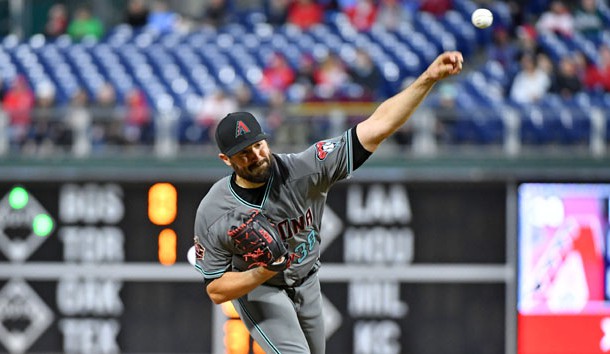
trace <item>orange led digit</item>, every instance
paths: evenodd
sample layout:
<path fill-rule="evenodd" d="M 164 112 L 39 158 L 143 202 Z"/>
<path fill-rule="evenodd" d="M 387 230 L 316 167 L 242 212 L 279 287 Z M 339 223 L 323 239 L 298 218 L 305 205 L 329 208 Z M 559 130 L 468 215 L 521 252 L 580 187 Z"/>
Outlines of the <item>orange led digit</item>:
<path fill-rule="evenodd" d="M 225 343 L 226 353 L 250 353 L 250 341 L 253 354 L 265 354 L 264 351 L 256 341 L 252 340 L 246 327 L 240 319 L 238 314 L 231 302 L 228 301 L 221 304 L 222 311 L 228 318 L 225 323 Z"/>
<path fill-rule="evenodd" d="M 177 192 L 175 187 L 170 183 L 156 183 L 149 189 L 148 198 L 148 217 L 152 223 L 163 226 L 171 224 L 175 220 L 177 213 Z"/>
<path fill-rule="evenodd" d="M 241 320 L 237 319 L 230 319 L 225 322 L 224 329 L 224 341 L 226 352 L 228 354 L 248 354 L 250 350 L 250 336 L 248 331 L 246 327 Z"/>
<path fill-rule="evenodd" d="M 223 313 L 228 317 L 230 318 L 237 319 L 239 318 L 239 316 L 233 305 L 230 301 L 226 301 L 228 302 L 225 302 L 220 305 Z"/>
<path fill-rule="evenodd" d="M 158 258 L 160 263 L 167 266 L 175 264 L 176 260 L 177 242 L 177 236 L 175 232 L 171 229 L 163 229 L 160 233 L 158 237 Z"/>

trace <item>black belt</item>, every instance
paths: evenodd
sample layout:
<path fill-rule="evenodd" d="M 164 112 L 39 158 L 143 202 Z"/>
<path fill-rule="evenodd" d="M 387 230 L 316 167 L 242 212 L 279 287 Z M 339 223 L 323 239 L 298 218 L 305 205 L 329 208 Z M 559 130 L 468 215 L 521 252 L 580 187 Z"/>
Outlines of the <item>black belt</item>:
<path fill-rule="evenodd" d="M 315 265 L 303 278 L 297 280 L 292 284 L 294 285 L 270 285 L 281 289 L 290 289 L 298 287 L 305 283 L 307 280 L 317 273 L 319 266 Z"/>
<path fill-rule="evenodd" d="M 303 278 L 297 280 L 291 287 L 298 287 L 302 285 L 304 283 L 311 277 L 317 273 L 319 267 L 315 266 L 310 270 L 310 272 L 306 274 Z"/>

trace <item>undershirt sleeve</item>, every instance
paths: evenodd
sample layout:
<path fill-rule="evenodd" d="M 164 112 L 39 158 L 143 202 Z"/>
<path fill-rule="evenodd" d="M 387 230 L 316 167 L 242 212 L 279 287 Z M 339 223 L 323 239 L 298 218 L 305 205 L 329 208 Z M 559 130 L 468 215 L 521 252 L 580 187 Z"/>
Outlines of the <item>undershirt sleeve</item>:
<path fill-rule="evenodd" d="M 357 136 L 356 131 L 356 127 L 351 128 L 352 142 L 352 146 L 353 170 L 355 170 L 361 166 L 372 154 L 372 152 L 370 152 L 363 147 Z"/>

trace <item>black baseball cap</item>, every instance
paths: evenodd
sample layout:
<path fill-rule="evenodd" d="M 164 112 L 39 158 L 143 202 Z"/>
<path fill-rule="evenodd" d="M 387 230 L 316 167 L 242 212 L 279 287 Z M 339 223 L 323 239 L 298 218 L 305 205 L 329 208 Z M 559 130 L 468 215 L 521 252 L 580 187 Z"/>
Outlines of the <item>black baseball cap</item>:
<path fill-rule="evenodd" d="M 232 156 L 247 147 L 257 142 L 268 138 L 269 136 L 263 132 L 261 126 L 253 115 L 248 112 L 235 112 L 227 115 L 218 124 L 215 134 L 216 141 L 219 149 L 222 153 L 228 156 Z"/>

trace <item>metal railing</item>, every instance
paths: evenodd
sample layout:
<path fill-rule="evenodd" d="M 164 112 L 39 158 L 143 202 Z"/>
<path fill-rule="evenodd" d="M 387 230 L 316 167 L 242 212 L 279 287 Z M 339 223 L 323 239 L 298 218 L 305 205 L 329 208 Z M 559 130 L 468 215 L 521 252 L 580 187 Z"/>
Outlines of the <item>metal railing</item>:
<path fill-rule="evenodd" d="M 117 109 L 84 108 L 75 116 L 74 112 L 68 113 L 66 108 L 54 108 L 52 112 L 42 115 L 40 111 L 34 110 L 31 115 L 31 124 L 25 129 L 11 124 L 9 114 L 0 110 L 0 156 L 62 155 L 76 157 L 114 156 L 118 153 L 134 153 L 165 158 L 171 158 L 190 154 L 217 154 L 212 135 L 214 127 L 198 124 L 196 117 L 176 109 L 155 112 L 150 127 L 133 125 L 125 121 Z M 580 131 L 580 136 L 567 141 L 552 138 L 547 141 L 526 140 L 524 123 L 542 133 L 547 129 L 540 109 L 536 108 L 528 115 L 511 108 L 507 108 L 474 117 L 447 117 L 431 107 L 422 106 L 398 132 L 382 145 L 381 154 L 405 154 L 416 157 L 432 157 L 449 152 L 453 154 L 460 153 L 493 154 L 509 157 L 515 157 L 533 152 L 542 153 L 558 152 L 591 157 L 602 157 L 606 155 L 608 140 L 606 116 L 600 108 L 593 108 L 587 112 L 585 137 Z M 330 103 L 326 102 L 283 106 L 280 111 L 264 107 L 245 108 L 259 117 L 265 130 L 269 132 L 274 150 L 297 151 L 318 140 L 338 135 L 368 117 L 376 108 L 376 103 Z M 570 117 L 555 117 L 557 125 L 564 124 L 563 132 L 570 134 Z M 151 130 L 149 138 L 142 135 L 147 128 Z M 69 139 L 58 139 L 58 130 L 61 134 Z M 492 119 L 496 119 L 494 128 L 489 127 Z M 191 133 L 194 129 L 198 131 L 194 138 Z M 480 118 L 487 116 L 497 118 Z"/>

